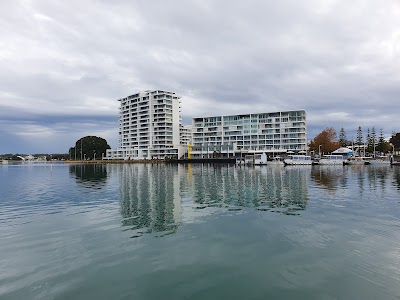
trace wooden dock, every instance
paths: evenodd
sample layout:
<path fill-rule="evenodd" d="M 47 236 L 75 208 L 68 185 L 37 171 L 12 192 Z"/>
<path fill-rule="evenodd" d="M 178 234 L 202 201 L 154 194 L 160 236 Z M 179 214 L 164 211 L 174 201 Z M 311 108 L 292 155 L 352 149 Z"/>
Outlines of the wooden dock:
<path fill-rule="evenodd" d="M 166 162 L 163 160 L 149 160 L 145 159 L 141 160 L 120 160 L 115 159 L 113 160 L 65 160 L 64 163 L 67 164 L 132 164 L 143 163 L 158 164 Z"/>
<path fill-rule="evenodd" d="M 191 159 L 173 159 L 165 160 L 165 163 L 178 163 L 182 164 L 197 163 L 222 163 L 235 164 L 236 162 L 236 158 L 193 158 Z"/>
<path fill-rule="evenodd" d="M 236 164 L 236 158 L 195 158 L 193 159 L 173 159 L 159 160 L 155 159 L 151 160 L 150 159 L 134 160 L 115 160 L 117 159 L 109 160 L 65 160 L 64 163 L 69 164 L 139 164 L 144 164 L 142 163 L 151 164 L 164 164 L 162 163 L 174 164 L 181 163 L 179 164 L 198 163 L 221 163 Z"/>

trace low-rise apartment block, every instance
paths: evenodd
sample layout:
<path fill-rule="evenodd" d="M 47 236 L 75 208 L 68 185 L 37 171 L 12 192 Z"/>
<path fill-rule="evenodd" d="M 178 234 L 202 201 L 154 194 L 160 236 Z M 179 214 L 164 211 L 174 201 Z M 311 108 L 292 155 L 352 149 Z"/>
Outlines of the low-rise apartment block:
<path fill-rule="evenodd" d="M 294 111 L 285 111 L 279 112 L 247 114 L 206 117 L 193 118 L 192 123 L 192 149 L 191 154 L 193 158 L 218 156 L 227 157 L 239 156 L 243 153 L 265 153 L 273 155 L 281 153 L 304 153 L 307 149 L 306 113 L 303 109 Z"/>

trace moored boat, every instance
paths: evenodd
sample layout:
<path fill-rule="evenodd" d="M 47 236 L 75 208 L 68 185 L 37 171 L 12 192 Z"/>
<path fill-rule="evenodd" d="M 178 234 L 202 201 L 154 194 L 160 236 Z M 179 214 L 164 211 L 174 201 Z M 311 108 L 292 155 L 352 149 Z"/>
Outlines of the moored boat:
<path fill-rule="evenodd" d="M 347 159 L 345 158 L 341 155 L 324 155 L 318 162 L 319 165 L 343 165 L 344 163 Z"/>
<path fill-rule="evenodd" d="M 236 158 L 236 164 L 237 166 L 241 166 L 245 164 L 245 162 L 244 158 L 239 157 L 241 158 Z"/>
<path fill-rule="evenodd" d="M 268 157 L 267 157 L 266 153 L 261 153 L 263 154 L 255 154 L 254 157 L 254 165 L 267 165 L 268 161 Z"/>
<path fill-rule="evenodd" d="M 254 165 L 254 155 L 246 155 L 245 158 L 245 165 Z"/>
<path fill-rule="evenodd" d="M 393 157 L 391 156 L 378 156 L 374 157 L 367 157 L 364 159 L 372 165 L 390 165 L 393 161 Z"/>
<path fill-rule="evenodd" d="M 278 157 L 273 157 L 272 160 L 268 161 L 267 164 L 268 166 L 272 165 L 270 166 L 284 166 L 284 161 L 280 158 L 282 157 L 276 156 Z"/>
<path fill-rule="evenodd" d="M 287 165 L 312 165 L 312 161 L 311 156 L 305 155 L 288 155 L 288 157 L 284 160 L 284 164 Z"/>
<path fill-rule="evenodd" d="M 351 165 L 366 165 L 370 164 L 370 163 L 367 158 L 366 160 L 365 157 L 352 157 L 350 158 L 344 162 L 344 164 Z"/>

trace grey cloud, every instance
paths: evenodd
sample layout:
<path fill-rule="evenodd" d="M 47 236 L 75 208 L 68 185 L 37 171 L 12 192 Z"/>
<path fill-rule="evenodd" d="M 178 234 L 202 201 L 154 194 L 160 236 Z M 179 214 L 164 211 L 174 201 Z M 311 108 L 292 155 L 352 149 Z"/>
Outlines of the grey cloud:
<path fill-rule="evenodd" d="M 111 118 L 117 119 L 118 107 L 116 99 L 142 89 L 166 89 L 176 91 L 182 96 L 184 120 L 188 121 L 193 116 L 276 110 L 306 109 L 309 121 L 309 137 L 326 127 L 345 128 L 352 132 L 359 126 L 383 128 L 387 134 L 397 129 L 395 123 L 400 106 L 398 99 L 400 81 L 400 4 L 396 1 L 293 1 L 259 1 L 243 2 L 221 1 L 52 1 L 6 2 L 1 4 L 0 21 L 0 119 L 18 122 L 34 119 L 35 125 L 50 126 L 46 119 L 59 116 L 61 124 L 66 117 L 80 125 L 79 118 L 89 119 L 109 134 Z M 64 138 L 74 142 L 76 133 L 63 133 Z M 119 124 L 115 120 L 114 133 Z M 49 141 L 50 149 L 55 144 Z"/>

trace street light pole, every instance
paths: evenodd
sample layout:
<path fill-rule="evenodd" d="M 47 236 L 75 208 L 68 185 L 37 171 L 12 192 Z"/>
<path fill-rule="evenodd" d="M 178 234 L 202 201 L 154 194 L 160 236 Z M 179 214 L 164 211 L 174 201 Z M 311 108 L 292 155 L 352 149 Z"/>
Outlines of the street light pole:
<path fill-rule="evenodd" d="M 321 147 L 322 145 L 320 143 L 319 148 L 319 155 L 321 158 Z"/>

